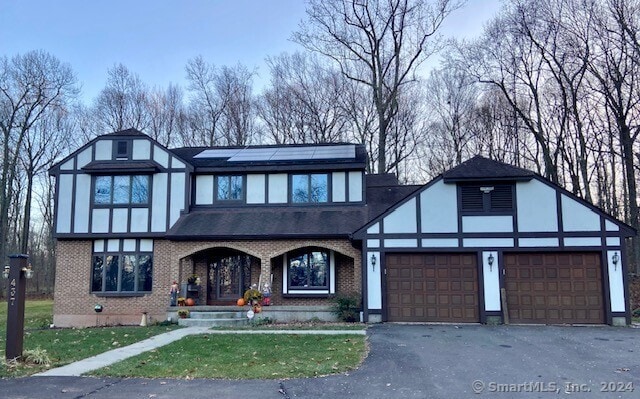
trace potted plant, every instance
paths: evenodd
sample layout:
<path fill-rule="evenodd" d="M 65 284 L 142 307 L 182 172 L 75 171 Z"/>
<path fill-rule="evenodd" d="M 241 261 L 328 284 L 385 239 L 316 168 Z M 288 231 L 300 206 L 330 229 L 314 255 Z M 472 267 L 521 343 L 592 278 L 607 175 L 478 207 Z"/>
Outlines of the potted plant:
<path fill-rule="evenodd" d="M 198 275 L 197 274 L 193 274 L 187 278 L 187 283 L 190 285 L 200 285 L 200 279 Z"/>
<path fill-rule="evenodd" d="M 177 313 L 178 317 L 183 319 L 188 318 L 190 313 L 189 310 L 185 309 L 181 309 L 177 311 Z"/>
<path fill-rule="evenodd" d="M 178 296 L 177 301 L 178 306 L 184 306 L 186 305 L 185 301 L 186 303 L 186 298 L 184 297 L 179 297 Z"/>
<path fill-rule="evenodd" d="M 257 289 L 257 285 L 253 284 L 249 289 L 245 291 L 243 299 L 246 304 L 252 307 L 255 313 L 259 313 L 261 310 L 261 306 L 260 304 L 263 298 L 262 293 Z"/>

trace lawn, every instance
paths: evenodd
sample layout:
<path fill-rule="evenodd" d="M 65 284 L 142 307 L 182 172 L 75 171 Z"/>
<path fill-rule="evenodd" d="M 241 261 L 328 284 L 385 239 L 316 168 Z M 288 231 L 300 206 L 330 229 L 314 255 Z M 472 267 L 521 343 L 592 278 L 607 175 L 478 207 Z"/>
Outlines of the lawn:
<path fill-rule="evenodd" d="M 365 336 L 343 335 L 270 335 L 207 334 L 187 337 L 168 345 L 123 361 L 96 371 L 90 374 L 98 376 L 109 376 L 163 378 L 175 377 L 180 378 L 266 379 L 313 377 L 343 372 L 357 368 L 367 354 Z"/>
<path fill-rule="evenodd" d="M 14 377 L 28 375 L 54 367 L 60 366 L 104 352 L 108 350 L 128 345 L 155 335 L 177 328 L 176 326 L 122 327 L 75 329 L 49 329 L 52 317 L 52 300 L 44 301 L 27 301 L 25 312 L 25 327 L 24 354 L 31 350 L 46 351 L 44 357 L 51 361 L 48 365 L 24 363 L 20 362 L 8 364 L 4 362 L 6 331 L 6 305 L 0 305 L 0 370 L 0 377 Z"/>

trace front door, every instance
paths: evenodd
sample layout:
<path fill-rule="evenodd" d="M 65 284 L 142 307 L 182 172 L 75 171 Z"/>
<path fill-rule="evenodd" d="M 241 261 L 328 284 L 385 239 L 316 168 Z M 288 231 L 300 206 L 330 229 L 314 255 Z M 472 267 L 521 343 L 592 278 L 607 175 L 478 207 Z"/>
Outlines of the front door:
<path fill-rule="evenodd" d="M 213 258 L 209 263 L 207 305 L 231 305 L 236 303 L 237 299 L 241 297 L 247 288 L 250 281 L 251 256 L 242 254 L 234 254 Z"/>

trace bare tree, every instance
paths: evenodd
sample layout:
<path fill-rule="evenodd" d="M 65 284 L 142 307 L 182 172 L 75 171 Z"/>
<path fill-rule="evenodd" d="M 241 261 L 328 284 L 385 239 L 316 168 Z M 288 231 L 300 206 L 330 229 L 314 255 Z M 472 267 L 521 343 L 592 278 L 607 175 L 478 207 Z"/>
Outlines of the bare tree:
<path fill-rule="evenodd" d="M 345 138 L 347 119 L 342 104 L 347 82 L 339 72 L 320 62 L 316 57 L 302 53 L 286 54 L 267 59 L 271 75 L 271 85 L 264 90 L 259 102 L 259 114 L 265 125 L 268 133 L 276 143 L 323 143 L 341 141 Z"/>
<path fill-rule="evenodd" d="M 293 36 L 294 40 L 306 48 L 327 56 L 335 62 L 346 77 L 368 88 L 377 113 L 377 140 L 379 148 L 377 155 L 377 172 L 382 173 L 390 170 L 387 160 L 388 129 L 399 110 L 399 97 L 402 86 L 414 80 L 415 69 L 427 58 L 440 48 L 441 41 L 435 36 L 441 24 L 451 11 L 460 6 L 463 2 L 452 0 L 387 0 L 383 1 L 355 0 L 311 0 L 307 9 L 307 18 Z"/>
<path fill-rule="evenodd" d="M 216 86 L 218 97 L 222 99 L 224 106 L 222 110 L 222 136 L 226 145 L 243 145 L 250 144 L 254 139 L 257 134 L 256 115 L 256 101 L 253 94 L 253 73 L 240 63 L 233 67 L 224 66 L 220 69 L 216 79 Z"/>
<path fill-rule="evenodd" d="M 21 151 L 21 164 L 24 171 L 25 187 L 24 211 L 20 242 L 20 249 L 21 253 L 27 253 L 30 241 L 31 225 L 31 214 L 35 179 L 38 175 L 43 174 L 48 170 L 59 157 L 70 150 L 69 145 L 75 126 L 66 109 L 58 108 L 49 112 L 33 124 L 29 132 L 25 137 Z"/>
<path fill-rule="evenodd" d="M 187 128 L 188 115 L 183 102 L 183 92 L 179 86 L 170 84 L 165 90 L 155 88 L 150 92 L 147 103 L 147 108 L 149 115 L 149 121 L 148 134 L 155 140 L 167 147 L 178 144 L 183 133 Z"/>
<path fill-rule="evenodd" d="M 124 64 L 118 64 L 108 70 L 108 76 L 106 85 L 95 100 L 94 113 L 96 120 L 96 128 L 100 133 L 108 131 L 117 131 L 132 128 L 143 131 L 149 126 L 150 118 L 147 111 L 148 89 L 137 74 L 132 73 Z"/>
<path fill-rule="evenodd" d="M 189 104 L 190 128 L 184 136 L 182 141 L 186 145 L 203 145 L 212 146 L 222 144 L 222 136 L 219 125 L 226 105 L 226 99 L 219 96 L 217 84 L 218 78 L 216 67 L 212 64 L 208 64 L 200 55 L 194 59 L 189 60 L 186 67 L 187 77 L 189 84 L 188 88 L 190 93 Z"/>
<path fill-rule="evenodd" d="M 51 112 L 64 109 L 68 102 L 77 94 L 76 79 L 70 67 L 48 53 L 41 51 L 34 51 L 21 55 L 17 55 L 11 58 L 4 57 L 0 58 L 0 143 L 2 152 L 0 182 L 0 244 L 0 259 L 5 259 L 9 237 L 13 236 L 9 230 L 10 207 L 20 205 L 15 202 L 16 196 L 15 185 L 21 171 L 19 163 L 20 151 L 33 126 Z"/>

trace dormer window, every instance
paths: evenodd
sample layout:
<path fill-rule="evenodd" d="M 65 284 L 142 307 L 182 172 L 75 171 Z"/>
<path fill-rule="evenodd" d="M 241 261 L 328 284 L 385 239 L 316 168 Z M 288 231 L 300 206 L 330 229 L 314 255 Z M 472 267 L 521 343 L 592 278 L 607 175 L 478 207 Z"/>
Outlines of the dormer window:
<path fill-rule="evenodd" d="M 291 176 L 291 203 L 323 203 L 328 202 L 328 174 L 297 174 Z"/>
<path fill-rule="evenodd" d="M 216 176 L 217 193 L 216 197 L 218 201 L 239 201 L 243 200 L 243 176 L 239 175 L 231 176 L 221 176 Z"/>
<path fill-rule="evenodd" d="M 482 185 L 463 185 L 459 186 L 459 191 L 461 211 L 467 213 L 505 212 L 512 212 L 514 208 L 513 199 L 514 186 L 509 184 L 486 184 Z"/>
<path fill-rule="evenodd" d="M 129 158 L 129 142 L 127 141 L 117 141 L 116 144 L 116 154 L 115 158 L 118 160 L 125 160 Z"/>

